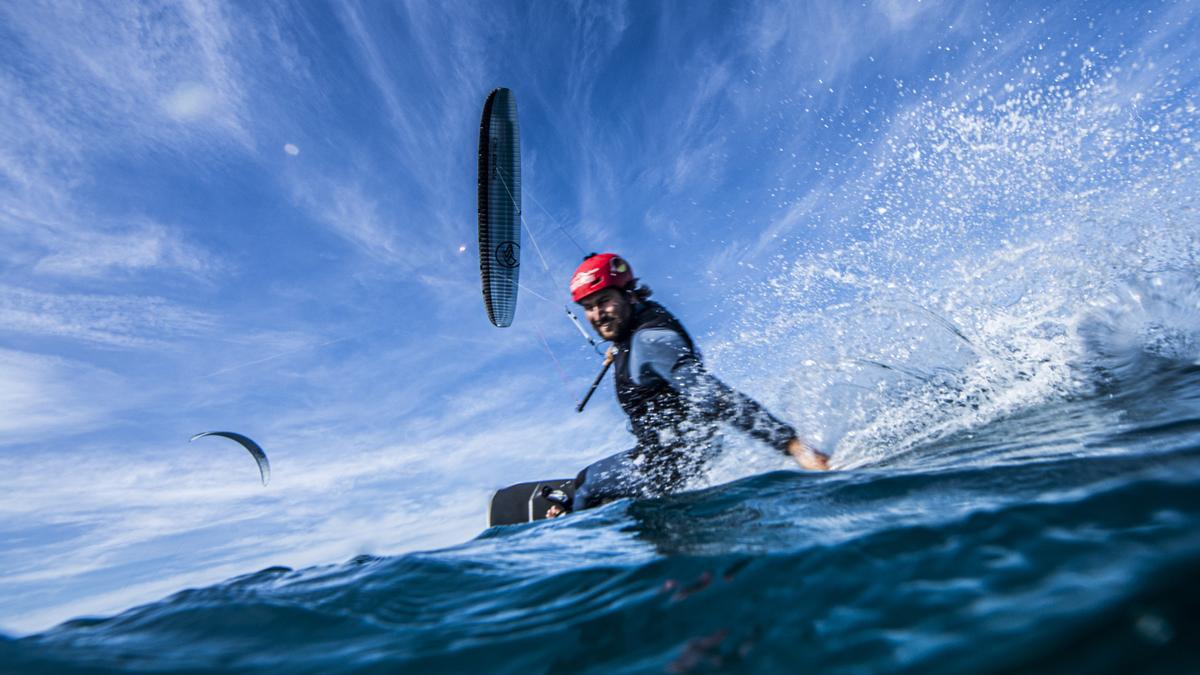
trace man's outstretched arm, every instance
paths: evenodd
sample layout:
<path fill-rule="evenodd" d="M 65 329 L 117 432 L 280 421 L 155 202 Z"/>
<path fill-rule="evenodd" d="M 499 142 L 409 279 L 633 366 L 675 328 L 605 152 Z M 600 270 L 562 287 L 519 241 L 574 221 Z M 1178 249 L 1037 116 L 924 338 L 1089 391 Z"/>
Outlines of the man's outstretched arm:
<path fill-rule="evenodd" d="M 632 371 L 639 380 L 644 376 L 654 376 L 662 379 L 673 388 L 687 396 L 698 409 L 721 420 L 793 457 L 804 468 L 810 470 L 828 470 L 828 456 L 803 442 L 792 427 L 776 418 L 754 400 L 728 386 L 706 371 L 679 334 L 667 329 L 650 329 L 639 332 L 635 337 L 632 352 Z"/>
<path fill-rule="evenodd" d="M 674 371 L 690 370 L 695 372 L 684 375 L 684 379 L 692 379 L 695 383 L 689 392 L 695 402 L 697 398 L 704 399 L 698 403 L 716 411 L 718 418 L 762 441 L 787 453 L 797 461 L 802 468 L 809 470 L 829 470 L 828 456 L 802 441 L 793 428 L 777 419 L 758 402 L 723 383 L 697 363 L 693 365 L 682 364 Z"/>

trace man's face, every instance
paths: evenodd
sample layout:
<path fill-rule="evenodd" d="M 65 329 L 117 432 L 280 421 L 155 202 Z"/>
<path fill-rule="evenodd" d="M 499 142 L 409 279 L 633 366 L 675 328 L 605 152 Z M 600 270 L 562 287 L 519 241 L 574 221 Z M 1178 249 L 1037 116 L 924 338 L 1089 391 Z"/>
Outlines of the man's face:
<path fill-rule="evenodd" d="M 602 339 L 611 341 L 619 337 L 627 325 L 632 314 L 632 306 L 623 291 L 613 288 L 608 288 L 583 298 L 580 303 L 585 312 L 585 316 Z"/>

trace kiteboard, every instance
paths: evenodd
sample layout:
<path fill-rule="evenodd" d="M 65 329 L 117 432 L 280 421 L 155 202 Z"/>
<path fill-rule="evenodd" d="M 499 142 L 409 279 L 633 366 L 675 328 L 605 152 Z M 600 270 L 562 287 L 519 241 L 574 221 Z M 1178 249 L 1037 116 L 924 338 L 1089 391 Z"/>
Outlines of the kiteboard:
<path fill-rule="evenodd" d="M 555 502 L 546 498 L 543 487 L 551 491 L 560 491 L 569 499 L 574 497 L 574 481 L 570 479 L 551 479 L 547 480 L 520 483 L 502 489 L 495 492 L 490 502 L 488 526 L 508 525 L 524 523 L 545 519 L 547 512 Z"/>

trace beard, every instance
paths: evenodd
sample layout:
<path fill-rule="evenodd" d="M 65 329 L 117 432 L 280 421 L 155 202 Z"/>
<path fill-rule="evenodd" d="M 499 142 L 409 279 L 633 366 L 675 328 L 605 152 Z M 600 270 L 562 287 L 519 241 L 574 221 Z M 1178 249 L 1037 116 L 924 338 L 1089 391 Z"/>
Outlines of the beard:
<path fill-rule="evenodd" d="M 606 340 L 612 340 L 619 334 L 619 321 L 615 319 L 598 324 L 595 328 L 600 337 Z"/>

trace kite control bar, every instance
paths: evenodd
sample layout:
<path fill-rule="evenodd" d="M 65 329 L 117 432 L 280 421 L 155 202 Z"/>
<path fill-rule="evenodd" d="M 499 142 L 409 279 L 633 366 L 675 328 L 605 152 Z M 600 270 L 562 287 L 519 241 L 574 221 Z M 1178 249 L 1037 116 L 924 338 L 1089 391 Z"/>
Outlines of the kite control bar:
<path fill-rule="evenodd" d="M 612 357 L 607 355 L 602 369 L 593 382 L 591 386 L 576 408 L 577 412 L 581 413 L 595 391 L 604 377 L 612 362 Z"/>

